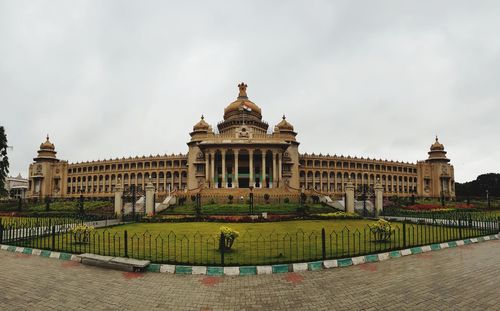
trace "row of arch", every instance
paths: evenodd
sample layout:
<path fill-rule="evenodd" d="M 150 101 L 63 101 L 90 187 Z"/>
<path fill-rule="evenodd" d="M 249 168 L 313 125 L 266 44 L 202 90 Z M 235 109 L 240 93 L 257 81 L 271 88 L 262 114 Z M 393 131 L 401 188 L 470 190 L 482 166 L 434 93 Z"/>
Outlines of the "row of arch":
<path fill-rule="evenodd" d="M 187 168 L 187 160 L 182 160 L 165 160 L 151 161 L 131 162 L 119 163 L 107 164 L 103 164 L 90 166 L 76 166 L 68 168 L 68 174 L 81 173 L 89 173 L 96 172 L 128 170 L 133 170 L 135 169 L 140 170 L 144 169 L 167 168 Z"/>
<path fill-rule="evenodd" d="M 374 185 L 376 181 L 379 181 L 383 187 L 385 192 L 394 193 L 405 193 L 409 194 L 417 191 L 417 176 L 399 175 L 375 174 L 347 172 L 331 172 L 309 171 L 301 170 L 299 178 L 300 186 L 306 189 L 313 189 L 326 192 L 344 192 L 347 182 L 351 181 L 356 187 L 363 184 Z"/>
<path fill-rule="evenodd" d="M 162 171 L 130 173 L 106 174 L 95 175 L 73 176 L 67 178 L 67 194 L 92 193 L 112 193 L 119 180 L 125 188 L 134 185 L 139 189 L 143 189 L 150 179 L 157 190 L 161 192 L 168 190 L 169 185 L 171 190 L 178 189 L 183 189 L 187 187 L 187 170 L 182 170 L 180 171 Z"/>
<path fill-rule="evenodd" d="M 395 172 L 408 173 L 416 173 L 417 171 L 416 167 L 403 166 L 384 164 L 363 163 L 359 162 L 335 161 L 319 160 L 305 160 L 301 159 L 300 162 L 301 166 L 305 167 L 328 168 L 347 169 L 351 169 L 377 171 Z"/>

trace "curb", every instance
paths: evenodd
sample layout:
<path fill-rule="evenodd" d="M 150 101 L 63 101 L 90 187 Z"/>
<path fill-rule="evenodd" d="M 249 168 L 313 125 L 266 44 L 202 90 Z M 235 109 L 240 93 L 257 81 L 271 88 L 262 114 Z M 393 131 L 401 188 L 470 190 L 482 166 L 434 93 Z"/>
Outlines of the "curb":
<path fill-rule="evenodd" d="M 437 251 L 442 249 L 451 248 L 492 240 L 496 240 L 500 239 L 500 234 L 479 237 L 415 247 L 405 249 L 348 258 L 337 259 L 299 263 L 256 266 L 228 266 L 224 267 L 216 266 L 197 266 L 179 265 L 159 264 L 151 263 L 146 270 L 148 272 L 178 274 L 183 275 L 233 276 L 243 276 L 252 275 L 275 274 L 293 272 L 314 271 L 326 269 L 347 267 L 367 263 L 371 263 L 433 251 Z M 81 262 L 80 258 L 74 254 L 6 245 L 0 245 L 0 250 L 23 254 L 62 260 L 69 261 Z"/>

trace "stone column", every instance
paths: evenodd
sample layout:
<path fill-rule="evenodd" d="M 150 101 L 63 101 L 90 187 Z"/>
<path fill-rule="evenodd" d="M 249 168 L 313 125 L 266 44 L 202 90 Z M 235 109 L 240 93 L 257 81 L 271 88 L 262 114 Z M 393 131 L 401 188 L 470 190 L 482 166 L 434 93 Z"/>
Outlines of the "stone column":
<path fill-rule="evenodd" d="M 239 187 L 238 176 L 238 162 L 239 150 L 234 150 L 234 167 L 233 186 L 234 188 L 238 188 Z"/>
<path fill-rule="evenodd" d="M 149 181 L 145 187 L 145 195 L 146 193 L 145 204 L 146 214 L 149 216 L 153 215 L 155 210 L 154 202 L 155 188 L 151 181 Z"/>
<path fill-rule="evenodd" d="M 207 151 L 205 151 L 205 182 L 207 185 L 205 186 L 208 186 L 209 181 L 210 183 L 209 168 L 209 155 Z"/>
<path fill-rule="evenodd" d="M 276 188 L 277 180 L 276 161 L 276 152 L 274 151 L 272 151 L 272 160 L 273 170 L 272 183 L 272 187 L 275 188 Z"/>
<path fill-rule="evenodd" d="M 215 179 L 215 152 L 212 151 L 210 154 L 211 158 L 211 163 L 210 167 L 211 173 L 210 178 L 212 182 L 212 188 L 216 188 Z"/>
<path fill-rule="evenodd" d="M 249 150 L 249 185 L 250 187 L 254 187 L 254 176 L 253 159 L 253 150 Z"/>
<path fill-rule="evenodd" d="M 115 193 L 114 212 L 116 217 L 120 217 L 122 214 L 122 208 L 123 204 L 122 200 L 123 192 L 123 186 L 122 186 L 120 181 L 119 180 L 115 188 Z"/>
<path fill-rule="evenodd" d="M 379 181 L 378 180 L 374 186 L 375 198 L 375 212 L 377 216 L 382 212 L 383 208 L 383 188 Z"/>
<path fill-rule="evenodd" d="M 348 212 L 354 212 L 354 188 L 355 188 L 351 181 L 349 181 L 345 187 L 346 198 L 345 207 L 345 211 Z"/>
<path fill-rule="evenodd" d="M 282 183 L 283 178 L 282 175 L 282 152 L 278 153 L 278 174 L 279 186 L 281 187 L 283 186 Z"/>
<path fill-rule="evenodd" d="M 226 154 L 224 150 L 222 152 L 221 150 L 222 164 L 222 174 L 221 187 L 223 188 L 227 188 L 226 177 Z"/>
<path fill-rule="evenodd" d="M 261 177 L 261 188 L 264 188 L 265 186 L 265 178 L 266 172 L 265 168 L 266 162 L 266 155 L 265 151 L 262 151 L 262 160 Z"/>

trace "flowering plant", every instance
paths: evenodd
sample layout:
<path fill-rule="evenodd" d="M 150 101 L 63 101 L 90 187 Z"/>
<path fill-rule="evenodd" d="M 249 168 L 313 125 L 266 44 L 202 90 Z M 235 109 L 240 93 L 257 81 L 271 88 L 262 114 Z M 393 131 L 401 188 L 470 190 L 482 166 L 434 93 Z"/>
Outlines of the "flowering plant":
<path fill-rule="evenodd" d="M 325 213 L 315 214 L 320 217 L 331 218 L 347 219 L 360 218 L 360 217 L 357 213 L 351 212 L 344 212 L 338 211 L 340 212 Z"/>
<path fill-rule="evenodd" d="M 222 248 L 223 247 L 222 251 L 229 250 L 231 249 L 235 240 L 239 235 L 239 232 L 229 227 L 223 226 L 221 226 L 219 230 L 220 230 L 221 234 L 220 238 L 223 239 L 220 244 Z"/>
<path fill-rule="evenodd" d="M 381 242 L 385 242 L 390 240 L 392 234 L 395 230 L 394 226 L 388 221 L 383 219 L 379 220 L 373 224 L 368 225 L 371 231 L 375 238 L 375 241 Z"/>
<path fill-rule="evenodd" d="M 88 243 L 90 238 L 90 233 L 94 231 L 94 227 L 93 226 L 89 226 L 85 224 L 81 224 L 71 228 L 69 231 L 73 236 L 75 242 L 80 243 Z"/>

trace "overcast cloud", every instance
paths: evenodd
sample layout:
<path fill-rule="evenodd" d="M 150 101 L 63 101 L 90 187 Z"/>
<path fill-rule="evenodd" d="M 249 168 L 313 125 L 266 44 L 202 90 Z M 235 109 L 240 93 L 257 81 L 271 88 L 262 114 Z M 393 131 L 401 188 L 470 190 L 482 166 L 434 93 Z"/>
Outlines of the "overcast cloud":
<path fill-rule="evenodd" d="M 213 125 L 222 120 L 223 110 L 237 95 L 237 83 L 247 82 L 249 98 L 262 108 L 264 119 L 273 127 L 284 113 L 298 132 L 301 152 L 361 156 L 412 162 L 425 159 L 436 134 L 445 146 L 455 170 L 456 181 L 472 180 L 480 173 L 500 172 L 500 149 L 498 145 L 500 106 L 500 2 L 495 1 L 124 1 L 0 1 L 0 124 L 5 125 L 10 145 L 11 174 L 27 174 L 28 166 L 48 132 L 60 158 L 73 162 L 127 156 L 186 152 L 189 133 L 202 114 Z"/>

